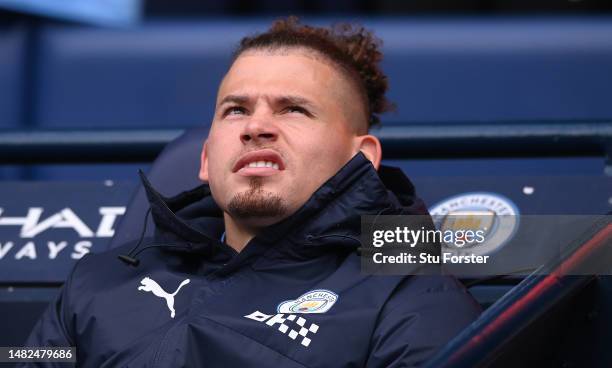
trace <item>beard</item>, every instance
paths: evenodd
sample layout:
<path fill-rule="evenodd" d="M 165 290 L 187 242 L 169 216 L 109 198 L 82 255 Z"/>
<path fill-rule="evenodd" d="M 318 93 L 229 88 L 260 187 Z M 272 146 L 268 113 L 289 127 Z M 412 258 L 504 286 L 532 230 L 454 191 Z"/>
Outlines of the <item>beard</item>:
<path fill-rule="evenodd" d="M 244 220 L 258 218 L 275 218 L 284 216 L 288 211 L 285 201 L 277 194 L 269 192 L 263 191 L 263 178 L 254 177 L 249 179 L 249 189 L 243 192 L 236 194 L 230 201 L 228 205 L 228 212 L 232 217 Z"/>

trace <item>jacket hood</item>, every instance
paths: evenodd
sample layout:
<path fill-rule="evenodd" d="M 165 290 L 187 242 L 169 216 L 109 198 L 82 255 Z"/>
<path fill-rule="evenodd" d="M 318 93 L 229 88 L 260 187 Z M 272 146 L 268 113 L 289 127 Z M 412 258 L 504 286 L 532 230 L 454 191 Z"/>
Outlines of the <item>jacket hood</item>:
<path fill-rule="evenodd" d="M 360 246 L 361 215 L 374 215 L 407 214 L 424 215 L 429 214 L 424 204 L 415 194 L 414 186 L 399 168 L 381 166 L 378 172 L 362 153 L 358 153 L 332 177 L 323 184 L 298 211 L 280 222 L 263 229 L 256 238 L 262 243 L 273 245 L 282 240 L 296 245 L 319 248 L 325 246 L 354 249 Z M 234 250 L 220 242 L 224 229 L 222 212 L 213 199 L 208 185 L 204 184 L 170 198 L 165 197 L 155 190 L 141 171 L 141 178 L 150 206 L 151 215 L 156 226 L 155 239 L 156 243 L 187 243 L 189 248 L 198 248 L 200 252 L 215 252 L 215 249 L 230 253 Z M 181 250 L 179 246 L 174 250 Z"/>

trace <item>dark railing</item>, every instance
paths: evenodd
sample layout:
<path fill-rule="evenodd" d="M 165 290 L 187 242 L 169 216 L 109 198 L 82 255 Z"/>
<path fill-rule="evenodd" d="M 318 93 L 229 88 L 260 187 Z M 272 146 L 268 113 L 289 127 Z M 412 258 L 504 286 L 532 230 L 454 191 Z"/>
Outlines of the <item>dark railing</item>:
<path fill-rule="evenodd" d="M 416 124 L 401 126 L 391 126 L 373 130 L 373 134 L 379 137 L 383 145 L 384 157 L 389 159 L 408 158 L 461 158 L 496 157 L 612 156 L 612 120 L 606 121 L 565 121 L 444 123 Z M 152 161 L 165 145 L 182 134 L 185 130 L 175 129 L 152 129 L 148 130 L 64 130 L 0 131 L 0 163 L 44 163 L 67 162 L 71 163 L 90 162 L 135 162 Z"/>

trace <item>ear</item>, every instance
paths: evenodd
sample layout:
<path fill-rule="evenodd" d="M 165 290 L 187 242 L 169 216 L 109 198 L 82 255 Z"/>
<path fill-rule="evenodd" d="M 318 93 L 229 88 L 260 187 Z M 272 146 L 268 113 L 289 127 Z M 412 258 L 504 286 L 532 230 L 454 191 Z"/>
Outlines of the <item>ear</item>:
<path fill-rule="evenodd" d="M 208 168 L 208 159 L 206 151 L 207 147 L 207 141 L 205 140 L 203 144 L 201 155 L 201 162 L 199 174 L 199 179 L 203 181 L 207 182 L 209 181 Z"/>
<path fill-rule="evenodd" d="M 382 159 L 382 148 L 380 142 L 378 138 L 372 135 L 364 135 L 356 137 L 357 140 L 358 150 L 362 152 L 372 163 L 374 167 L 378 170 L 380 163 Z"/>

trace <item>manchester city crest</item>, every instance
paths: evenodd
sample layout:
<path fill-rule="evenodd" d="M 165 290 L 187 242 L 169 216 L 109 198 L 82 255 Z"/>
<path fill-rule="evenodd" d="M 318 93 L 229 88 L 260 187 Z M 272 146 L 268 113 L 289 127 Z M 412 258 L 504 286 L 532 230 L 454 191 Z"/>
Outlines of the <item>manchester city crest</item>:
<path fill-rule="evenodd" d="M 430 211 L 437 229 L 443 232 L 451 231 L 456 234 L 476 233 L 481 234 L 482 241 L 478 242 L 453 237 L 453 241 L 444 241 L 442 245 L 447 249 L 457 254 L 462 254 L 466 253 L 478 255 L 484 255 L 489 254 L 499 249 L 513 237 L 519 225 L 519 210 L 511 200 L 498 194 L 483 192 L 476 192 L 472 193 L 466 193 L 451 197 L 433 206 Z"/>
<path fill-rule="evenodd" d="M 304 314 L 313 313 L 324 313 L 328 311 L 338 299 L 338 295 L 331 291 L 323 289 L 319 289 L 310 291 L 293 300 L 282 301 L 277 308 L 277 313 L 306 313 Z"/>

